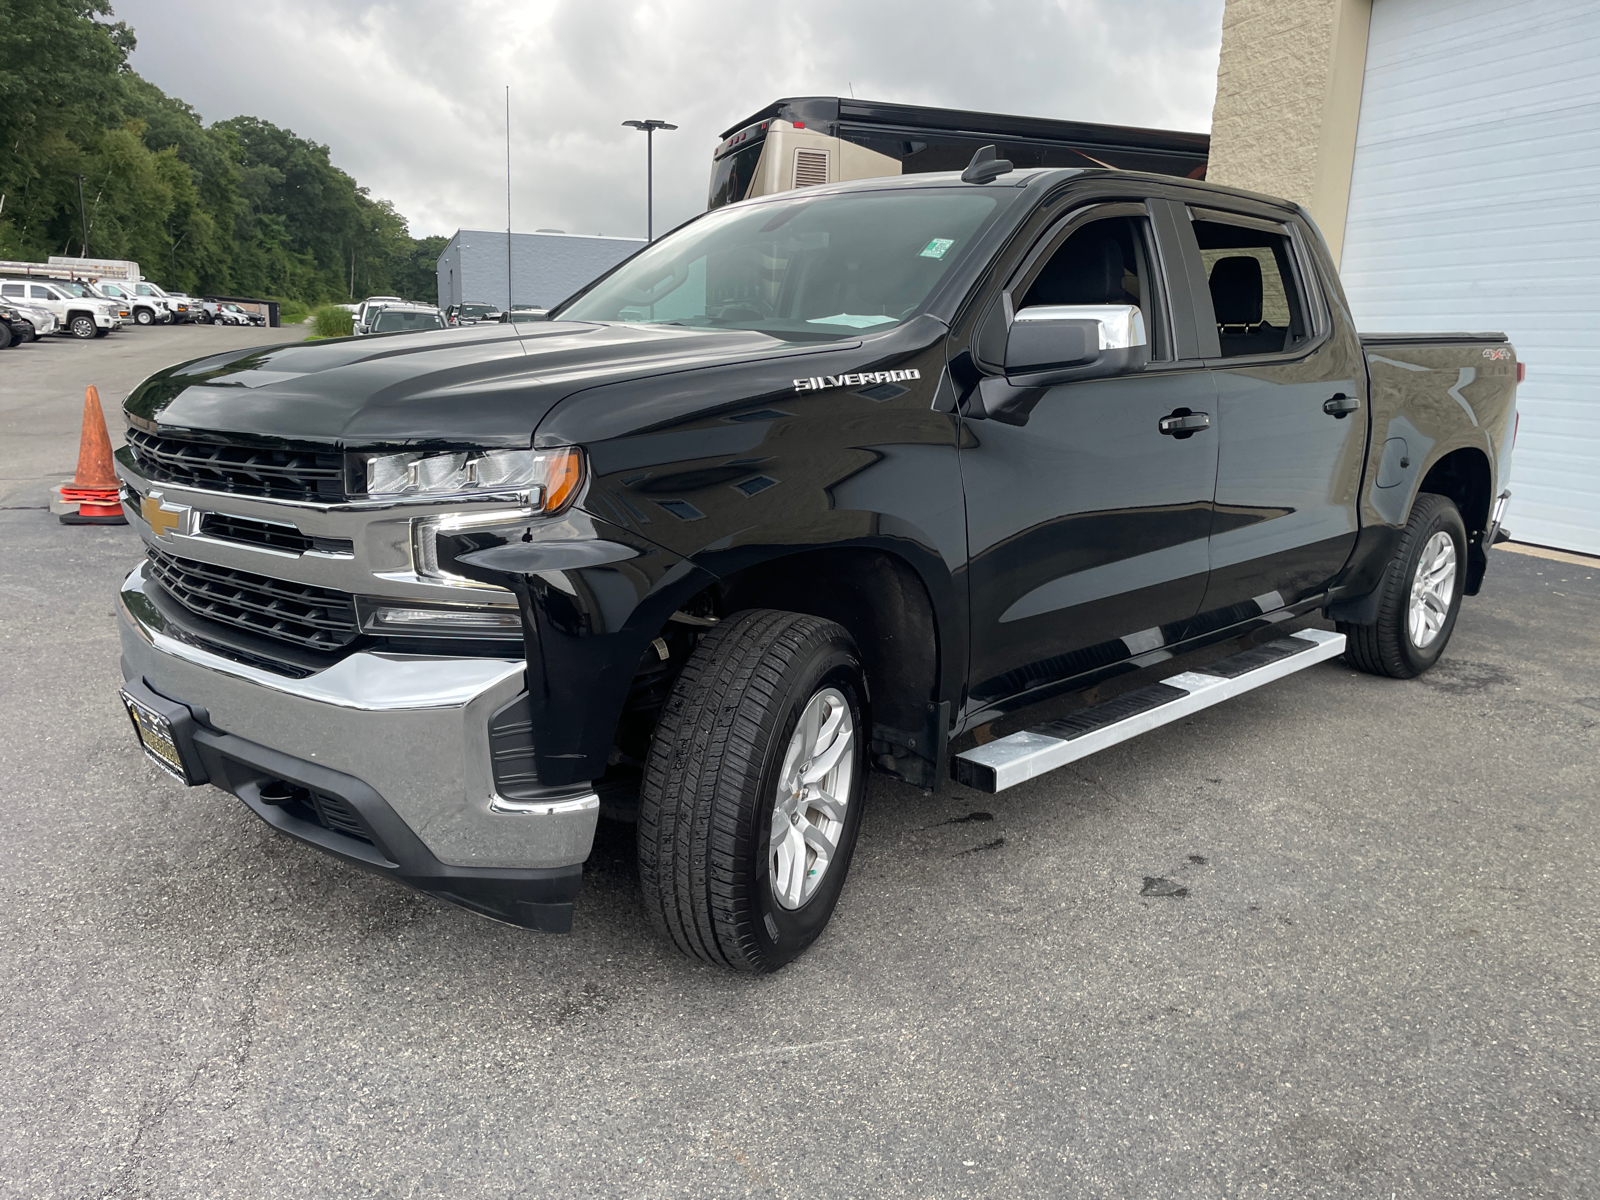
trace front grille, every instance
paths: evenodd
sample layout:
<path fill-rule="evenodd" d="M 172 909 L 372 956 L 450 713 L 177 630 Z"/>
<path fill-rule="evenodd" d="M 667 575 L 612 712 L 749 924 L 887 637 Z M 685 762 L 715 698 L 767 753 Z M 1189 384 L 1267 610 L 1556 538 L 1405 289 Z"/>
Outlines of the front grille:
<path fill-rule="evenodd" d="M 208 513 L 202 519 L 200 531 L 203 535 L 222 540 L 298 553 L 310 550 L 313 546 L 313 539 L 292 526 L 217 513 Z"/>
<path fill-rule="evenodd" d="M 218 492 L 302 501 L 339 502 L 346 499 L 343 455 L 337 452 L 311 449 L 281 449 L 191 440 L 147 433 L 130 427 L 126 434 L 127 443 L 140 468 L 150 479 Z"/>
<path fill-rule="evenodd" d="M 207 537 L 248 545 L 298 553 L 312 551 L 350 556 L 354 553 L 353 539 L 304 534 L 292 525 L 218 513 L 206 513 L 202 518 L 199 532 Z"/>
<path fill-rule="evenodd" d="M 180 605 L 197 615 L 295 645 L 328 652 L 346 647 L 360 635 L 353 596 L 333 589 L 268 578 L 257 574 L 170 556 L 152 547 L 147 551 L 154 579 Z"/>

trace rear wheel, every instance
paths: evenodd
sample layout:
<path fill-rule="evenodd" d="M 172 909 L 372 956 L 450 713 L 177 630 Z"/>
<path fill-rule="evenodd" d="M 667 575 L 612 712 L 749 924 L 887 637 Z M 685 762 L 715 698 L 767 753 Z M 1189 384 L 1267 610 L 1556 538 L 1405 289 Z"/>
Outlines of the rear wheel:
<path fill-rule="evenodd" d="M 70 332 L 76 337 L 83 339 L 93 339 L 96 335 L 96 326 L 92 318 L 86 315 L 79 314 L 71 317 L 69 323 Z"/>
<path fill-rule="evenodd" d="M 1430 668 L 1440 657 L 1453 631 L 1462 603 L 1467 544 L 1465 525 L 1455 504 L 1443 495 L 1420 493 L 1382 581 L 1376 622 L 1363 625 L 1339 623 L 1337 628 L 1347 636 L 1346 661 L 1361 671 L 1396 678 L 1413 678 Z"/>
<path fill-rule="evenodd" d="M 656 927 L 687 954 L 749 974 L 773 971 L 798 956 L 825 929 L 844 884 L 862 815 L 868 735 L 864 680 L 856 648 L 846 629 L 820 618 L 772 610 L 752 610 L 728 619 L 704 636 L 676 683 L 656 727 L 641 792 L 637 848 L 645 905 Z"/>

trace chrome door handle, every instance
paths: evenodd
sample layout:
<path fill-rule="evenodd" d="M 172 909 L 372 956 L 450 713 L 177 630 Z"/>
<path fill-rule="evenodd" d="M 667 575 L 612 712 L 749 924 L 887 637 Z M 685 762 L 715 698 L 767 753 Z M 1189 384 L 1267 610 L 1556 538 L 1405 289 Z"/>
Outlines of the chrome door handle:
<path fill-rule="evenodd" d="M 1180 409 L 1158 421 L 1158 429 L 1161 434 L 1182 438 L 1191 436 L 1198 431 L 1209 428 L 1212 419 L 1208 413 Z"/>
<path fill-rule="evenodd" d="M 1360 408 L 1360 400 L 1340 393 L 1335 395 L 1324 402 L 1322 410 L 1339 420 Z"/>

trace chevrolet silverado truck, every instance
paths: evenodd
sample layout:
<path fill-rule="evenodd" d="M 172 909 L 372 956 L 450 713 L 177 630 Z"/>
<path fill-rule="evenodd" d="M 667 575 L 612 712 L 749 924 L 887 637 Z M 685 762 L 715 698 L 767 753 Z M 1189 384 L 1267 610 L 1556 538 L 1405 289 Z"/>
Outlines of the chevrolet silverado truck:
<path fill-rule="evenodd" d="M 276 829 L 355 864 L 507 923 L 566 932 L 600 816 L 634 821 L 644 906 L 656 928 L 688 955 L 748 973 L 777 969 L 820 935 L 844 886 L 872 770 L 932 790 L 950 778 L 990 792 L 1339 653 L 1356 669 L 1404 680 L 1430 668 L 1482 580 L 1504 507 L 1520 365 L 1502 334 L 1357 334 L 1326 246 L 1303 208 L 1281 200 L 1173 177 L 1107 170 L 1018 170 L 982 150 L 966 172 L 856 181 L 736 203 L 685 223 L 550 312 L 550 320 L 224 352 L 159 372 L 130 393 L 118 470 L 146 555 L 120 589 L 123 697 L 149 758 L 187 784 L 224 788 Z M 1004 716 L 1007 737 L 974 735 Z M 1126 688 L 1098 705 L 1071 699 Z"/>

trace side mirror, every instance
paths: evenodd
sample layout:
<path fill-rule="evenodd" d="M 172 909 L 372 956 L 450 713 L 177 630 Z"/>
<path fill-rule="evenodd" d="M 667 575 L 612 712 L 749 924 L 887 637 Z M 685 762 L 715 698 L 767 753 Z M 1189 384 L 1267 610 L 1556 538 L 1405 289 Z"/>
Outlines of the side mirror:
<path fill-rule="evenodd" d="M 1142 369 L 1149 362 L 1149 349 L 1142 311 L 1135 305 L 1074 305 L 1066 306 L 1032 306 L 1018 311 L 1007 335 L 1004 363 L 1007 382 L 1014 387 L 1029 388 L 1118 375 Z"/>

